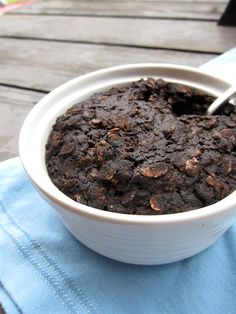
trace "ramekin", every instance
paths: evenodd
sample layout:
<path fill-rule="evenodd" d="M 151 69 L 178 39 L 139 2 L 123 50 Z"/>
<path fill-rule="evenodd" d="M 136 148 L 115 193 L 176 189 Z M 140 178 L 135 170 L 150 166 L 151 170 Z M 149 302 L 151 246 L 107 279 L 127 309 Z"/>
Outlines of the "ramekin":
<path fill-rule="evenodd" d="M 44 199 L 50 203 L 57 211 L 63 223 L 74 236 L 82 243 L 91 249 L 105 256 L 122 262 L 145 265 L 155 265 L 173 262 L 193 256 L 213 244 L 231 225 L 236 215 L 236 192 L 232 193 L 221 201 L 206 207 L 182 213 L 152 216 L 120 214 L 101 210 L 78 203 L 69 198 L 56 188 L 48 176 L 45 163 L 45 145 L 52 127 L 57 117 L 74 104 L 87 98 L 92 94 L 116 85 L 123 85 L 141 78 L 151 77 L 160 78 L 173 82 L 181 83 L 198 88 L 217 97 L 229 87 L 229 83 L 190 67 L 167 64 L 153 64 L 136 64 L 112 67 L 87 74 L 74 79 L 56 88 L 36 104 L 25 120 L 20 133 L 19 144 L 20 157 L 25 170 L 32 182 Z"/>

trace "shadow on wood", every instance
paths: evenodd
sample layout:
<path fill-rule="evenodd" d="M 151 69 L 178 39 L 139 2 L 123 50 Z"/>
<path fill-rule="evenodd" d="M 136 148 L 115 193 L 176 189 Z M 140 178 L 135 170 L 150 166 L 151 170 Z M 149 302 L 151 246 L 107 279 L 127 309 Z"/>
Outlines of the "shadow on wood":
<path fill-rule="evenodd" d="M 228 5 L 220 20 L 219 21 L 219 25 L 228 26 L 236 26 L 236 0 L 231 0 Z"/>

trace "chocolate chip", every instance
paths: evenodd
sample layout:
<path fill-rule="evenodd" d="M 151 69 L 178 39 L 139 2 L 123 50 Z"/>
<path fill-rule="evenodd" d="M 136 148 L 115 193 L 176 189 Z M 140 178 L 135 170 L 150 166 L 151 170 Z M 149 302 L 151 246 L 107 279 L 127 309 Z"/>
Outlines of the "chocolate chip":
<path fill-rule="evenodd" d="M 102 124 L 102 120 L 100 119 L 95 119 L 95 118 L 91 120 L 92 125 L 96 127 L 101 125 Z"/>
<path fill-rule="evenodd" d="M 227 174 L 230 174 L 232 172 L 233 166 L 232 160 L 230 160 L 229 162 L 228 160 L 227 167 L 227 171 L 226 169 Z"/>
<path fill-rule="evenodd" d="M 231 120 L 227 120 L 226 123 L 227 126 L 231 128 L 232 128 L 236 127 L 236 122 Z"/>
<path fill-rule="evenodd" d="M 78 193 L 74 195 L 74 199 L 78 202 L 81 202 L 82 201 L 82 197 L 81 194 Z"/>
<path fill-rule="evenodd" d="M 106 159 L 107 154 L 109 146 L 109 145 L 106 141 L 102 140 L 100 141 L 95 145 L 95 149 L 98 161 L 102 162 L 103 161 Z"/>
<path fill-rule="evenodd" d="M 68 114 L 77 114 L 81 112 L 81 108 L 76 105 L 70 108 L 65 112 Z"/>
<path fill-rule="evenodd" d="M 118 128 L 114 128 L 110 130 L 109 130 L 107 134 L 110 140 L 116 141 L 120 139 L 120 135 L 117 133 L 121 130 Z"/>
<path fill-rule="evenodd" d="M 110 135 L 118 133 L 120 130 L 119 128 L 112 128 L 114 129 L 110 129 L 108 132 L 108 136 L 110 136 Z"/>
<path fill-rule="evenodd" d="M 140 171 L 143 176 L 153 178 L 157 178 L 166 175 L 168 171 L 168 167 L 166 166 L 149 166 L 145 167 L 142 167 Z"/>
<path fill-rule="evenodd" d="M 188 151 L 188 154 L 192 157 L 197 157 L 201 156 L 202 152 L 199 148 L 195 147 L 191 147 Z"/>
<path fill-rule="evenodd" d="M 166 135 L 166 136 L 171 134 L 174 133 L 175 129 L 175 127 L 173 126 L 166 126 L 163 130 L 164 135 Z"/>
<path fill-rule="evenodd" d="M 78 117 L 73 115 L 67 119 L 65 123 L 66 125 L 66 126 L 70 127 L 76 125 L 77 125 L 78 121 Z"/>
<path fill-rule="evenodd" d="M 108 169 L 106 175 L 104 176 L 104 180 L 105 180 L 109 181 L 113 179 L 117 171 L 116 169 Z"/>
<path fill-rule="evenodd" d="M 217 121 L 214 117 L 210 117 L 204 124 L 204 128 L 209 130 L 215 127 L 217 123 Z"/>
<path fill-rule="evenodd" d="M 63 182 L 63 188 L 66 189 L 70 188 L 74 186 L 76 182 L 74 179 L 64 179 Z"/>
<path fill-rule="evenodd" d="M 223 135 L 222 136 L 230 140 L 231 141 L 235 141 L 235 135 L 236 135 L 234 131 L 231 129 L 223 129 L 219 132 Z"/>
<path fill-rule="evenodd" d="M 191 91 L 187 86 L 181 85 L 176 85 L 176 91 L 177 93 L 181 93 L 185 94 L 191 92 Z"/>
<path fill-rule="evenodd" d="M 213 174 L 208 176 L 207 175 L 206 181 L 208 185 L 212 187 L 219 196 L 221 198 L 225 197 L 228 193 L 229 191 L 229 187 L 226 183 L 222 181 Z"/>
<path fill-rule="evenodd" d="M 75 143 L 68 143 L 64 144 L 61 148 L 60 153 L 60 155 L 64 156 L 62 155 L 69 155 L 74 151 L 75 147 Z"/>
<path fill-rule="evenodd" d="M 223 138 L 223 134 L 219 131 L 215 131 L 212 133 L 212 137 L 217 140 L 222 139 Z"/>
<path fill-rule="evenodd" d="M 150 198 L 149 202 L 152 209 L 156 211 L 161 211 L 161 209 L 157 201 L 156 196 L 155 198 L 154 196 Z"/>
<path fill-rule="evenodd" d="M 185 169 L 186 173 L 191 174 L 197 174 L 200 170 L 199 163 L 198 161 L 195 157 L 191 159 L 186 161 L 185 164 Z"/>
<path fill-rule="evenodd" d="M 93 179 L 97 179 L 99 175 L 99 173 L 97 169 L 95 168 L 91 169 L 91 171 L 89 172 L 89 176 Z"/>
<path fill-rule="evenodd" d="M 50 137 L 51 145 L 55 147 L 59 145 L 61 143 L 62 135 L 61 133 L 56 131 L 52 131 L 52 134 L 51 132 Z"/>

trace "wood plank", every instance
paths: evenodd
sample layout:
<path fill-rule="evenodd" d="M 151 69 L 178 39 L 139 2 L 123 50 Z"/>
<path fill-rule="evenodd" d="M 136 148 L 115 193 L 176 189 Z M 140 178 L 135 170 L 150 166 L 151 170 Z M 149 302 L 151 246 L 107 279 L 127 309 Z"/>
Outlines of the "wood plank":
<path fill-rule="evenodd" d="M 0 161 L 13 157 L 18 155 L 18 142 L 19 132 L 22 124 L 27 114 L 36 102 L 40 100 L 44 95 L 44 93 L 40 93 L 13 88 L 4 86 L 0 86 L 0 104 L 1 108 L 0 123 Z"/>
<path fill-rule="evenodd" d="M 0 38 L 0 83 L 48 91 L 67 80 L 85 73 L 106 67 L 122 64 L 146 62 L 156 62 L 182 64 L 194 66 L 198 66 L 216 56 L 211 54 L 204 54 L 169 51 L 153 49 L 118 47 L 99 45 L 53 42 L 49 42 L 33 40 L 7 39 Z"/>
<path fill-rule="evenodd" d="M 168 20 L 140 19 L 133 19 L 90 17 L 41 16 L 21 15 L 6 15 L 1 17 L 0 22 L 0 36 L 5 37 L 35 38 L 53 40 L 69 41 L 93 43 L 101 43 L 145 47 L 185 50 L 214 53 L 221 53 L 235 46 L 236 40 L 236 33 L 234 28 L 217 26 L 215 22 L 199 21 Z"/>
<path fill-rule="evenodd" d="M 218 20 L 224 11 L 226 6 L 226 1 L 221 2 L 211 1 L 203 2 L 199 3 L 198 1 L 155 1 L 151 0 L 141 1 L 109 1 L 99 0 L 92 1 L 82 0 L 66 0 L 68 1 L 60 0 L 40 0 L 30 5 L 26 6 L 14 11 L 14 13 L 23 14 L 65 15 L 92 16 L 116 16 L 131 17 L 173 18 Z"/>
<path fill-rule="evenodd" d="M 15 106 L 26 107 L 26 110 L 33 107 L 38 101 L 41 98 L 47 93 L 45 92 L 38 92 L 21 88 L 14 87 L 1 85 L 1 82 L 0 85 L 0 101 L 1 107 L 4 103 L 11 106 Z"/>

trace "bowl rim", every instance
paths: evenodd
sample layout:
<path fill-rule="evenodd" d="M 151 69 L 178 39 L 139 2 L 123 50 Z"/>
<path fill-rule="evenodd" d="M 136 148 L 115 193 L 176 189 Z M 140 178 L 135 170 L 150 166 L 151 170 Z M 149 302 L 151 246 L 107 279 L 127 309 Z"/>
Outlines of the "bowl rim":
<path fill-rule="evenodd" d="M 190 66 L 161 63 L 137 63 L 110 67 L 85 74 L 68 81 L 62 84 L 54 89 L 40 100 L 31 110 L 27 116 L 21 128 L 19 139 L 19 151 L 20 157 L 23 167 L 31 180 L 44 197 L 58 207 L 82 216 L 98 221 L 108 221 L 111 223 L 116 224 L 116 223 L 141 225 L 172 224 L 183 223 L 189 221 L 196 221 L 196 222 L 212 218 L 216 215 L 222 214 L 230 211 L 236 207 L 235 201 L 233 201 L 236 196 L 236 190 L 223 199 L 211 205 L 189 211 L 178 213 L 158 215 L 137 215 L 118 213 L 106 211 L 88 206 L 77 202 L 71 199 L 55 187 L 55 186 L 50 179 L 52 186 L 52 191 L 47 189 L 37 178 L 30 173 L 29 158 L 26 158 L 26 151 L 28 150 L 26 139 L 30 130 L 29 128 L 31 120 L 35 117 L 39 108 L 45 106 L 54 98 L 79 82 L 84 81 L 104 75 L 108 75 L 114 72 L 124 71 L 132 69 L 154 68 L 164 68 L 185 71 L 199 75 L 206 79 L 211 79 L 217 81 L 221 84 L 230 86 L 230 83 L 226 81 Z"/>

